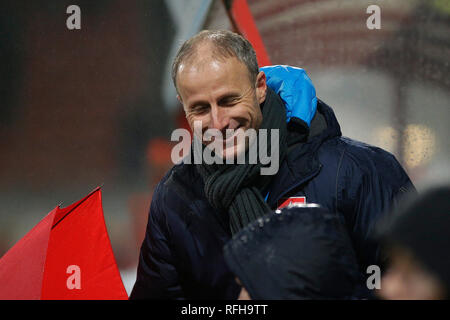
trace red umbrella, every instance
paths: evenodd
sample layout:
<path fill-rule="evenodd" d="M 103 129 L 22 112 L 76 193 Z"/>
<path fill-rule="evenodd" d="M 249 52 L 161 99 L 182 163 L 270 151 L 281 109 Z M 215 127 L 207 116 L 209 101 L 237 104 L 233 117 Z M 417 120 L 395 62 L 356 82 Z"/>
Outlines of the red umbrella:
<path fill-rule="evenodd" d="M 56 207 L 0 259 L 0 299 L 128 299 L 127 294 L 123 285 L 113 253 L 104 220 L 101 202 L 101 188 L 97 188 L 81 200 L 65 208 Z"/>

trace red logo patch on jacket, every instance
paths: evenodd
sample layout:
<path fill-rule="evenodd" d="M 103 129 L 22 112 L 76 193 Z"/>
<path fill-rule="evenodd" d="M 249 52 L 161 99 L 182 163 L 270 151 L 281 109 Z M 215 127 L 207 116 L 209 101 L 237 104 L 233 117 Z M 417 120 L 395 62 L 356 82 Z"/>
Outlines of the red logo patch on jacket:
<path fill-rule="evenodd" d="M 302 197 L 296 197 L 282 198 L 279 200 L 278 201 L 277 205 L 277 209 L 281 209 L 288 206 L 289 205 L 295 203 L 301 203 L 306 204 L 306 197 L 304 196 L 300 196 Z"/>

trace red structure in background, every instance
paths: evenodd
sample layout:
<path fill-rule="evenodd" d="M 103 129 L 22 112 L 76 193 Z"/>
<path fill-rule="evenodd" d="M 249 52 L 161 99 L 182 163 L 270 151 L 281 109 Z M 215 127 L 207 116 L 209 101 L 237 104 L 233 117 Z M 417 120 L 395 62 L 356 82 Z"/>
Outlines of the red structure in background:
<path fill-rule="evenodd" d="M 260 67 L 271 65 L 271 62 L 266 50 L 260 34 L 256 26 L 255 21 L 246 0 L 233 0 L 230 6 L 230 1 L 224 1 L 230 20 L 233 26 L 235 32 L 239 33 L 247 39 L 251 43 L 255 50 L 257 57 L 258 63 Z"/>

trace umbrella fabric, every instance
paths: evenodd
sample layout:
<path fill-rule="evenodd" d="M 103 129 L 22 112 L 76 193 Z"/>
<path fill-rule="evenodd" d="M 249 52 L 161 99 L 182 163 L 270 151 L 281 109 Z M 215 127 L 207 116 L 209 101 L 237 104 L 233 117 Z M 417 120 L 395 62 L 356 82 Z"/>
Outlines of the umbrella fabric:
<path fill-rule="evenodd" d="M 58 208 L 55 208 L 13 247 L 0 259 L 0 300 L 24 299 L 29 300 L 33 300 L 40 299 L 42 282 L 45 260 L 50 233 L 55 214 Z"/>
<path fill-rule="evenodd" d="M 56 208 L 0 259 L 0 299 L 86 299 L 124 299 L 128 298 L 119 273 L 105 225 L 101 203 L 101 191 L 98 187 L 86 197 L 66 208 Z"/>

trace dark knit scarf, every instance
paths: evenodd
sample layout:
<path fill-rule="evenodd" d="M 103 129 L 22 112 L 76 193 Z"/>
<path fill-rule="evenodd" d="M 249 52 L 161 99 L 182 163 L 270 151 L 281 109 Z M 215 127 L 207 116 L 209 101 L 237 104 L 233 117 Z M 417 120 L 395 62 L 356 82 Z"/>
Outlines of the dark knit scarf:
<path fill-rule="evenodd" d="M 221 213 L 229 213 L 229 224 L 232 234 L 237 232 L 249 223 L 271 211 L 271 210 L 264 200 L 261 191 L 267 188 L 273 176 L 267 175 L 262 175 L 260 170 L 263 166 L 258 160 L 256 164 L 248 164 L 248 154 L 246 154 L 246 160 L 245 164 L 213 164 L 209 165 L 204 163 L 197 165 L 197 169 L 203 179 L 205 184 L 204 189 L 206 197 L 212 206 Z M 288 131 L 286 123 L 286 110 L 282 101 L 277 94 L 268 88 L 265 101 L 261 106 L 263 119 L 260 129 L 267 129 L 267 155 L 272 155 L 271 136 L 271 129 L 279 129 L 279 161 L 280 167 L 286 155 L 289 145 L 304 138 L 305 136 L 295 134 L 295 138 L 288 138 Z M 258 143 L 259 149 L 259 131 L 258 133 L 258 140 L 254 143 Z M 269 167 L 271 163 L 264 166 Z"/>

